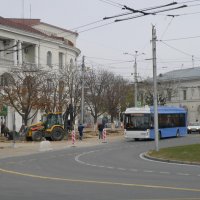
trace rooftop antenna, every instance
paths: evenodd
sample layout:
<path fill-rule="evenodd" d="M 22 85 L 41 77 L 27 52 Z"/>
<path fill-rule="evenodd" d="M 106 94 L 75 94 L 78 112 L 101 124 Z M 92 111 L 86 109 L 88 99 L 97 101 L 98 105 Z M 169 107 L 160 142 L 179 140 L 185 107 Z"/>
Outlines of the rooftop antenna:
<path fill-rule="evenodd" d="M 31 13 L 32 15 L 31 10 L 32 12 L 31 7 L 31 3 L 30 6 L 30 20 L 32 18 Z"/>
<path fill-rule="evenodd" d="M 24 19 L 24 0 L 22 0 L 22 19 Z"/>

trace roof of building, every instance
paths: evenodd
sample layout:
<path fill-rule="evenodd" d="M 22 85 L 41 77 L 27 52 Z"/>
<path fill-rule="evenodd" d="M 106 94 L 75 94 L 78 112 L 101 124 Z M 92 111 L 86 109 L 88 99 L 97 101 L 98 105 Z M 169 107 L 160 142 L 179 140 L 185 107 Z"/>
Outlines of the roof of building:
<path fill-rule="evenodd" d="M 166 73 L 162 74 L 159 74 L 158 76 L 158 80 L 160 81 L 175 80 L 179 79 L 177 80 L 188 80 L 200 78 L 200 67 L 196 67 L 192 68 L 182 69 L 170 71 Z"/>
<path fill-rule="evenodd" d="M 5 25 L 3 26 L 11 27 L 25 31 L 27 31 L 33 33 L 39 34 L 45 36 L 46 36 L 45 34 L 39 31 L 24 23 L 20 23 L 16 21 L 8 19 L 9 18 L 4 18 L 0 16 L 0 25 Z"/>
<path fill-rule="evenodd" d="M 31 26 L 37 25 L 41 23 L 41 20 L 39 19 L 28 19 L 14 18 L 6 18 L 4 19 L 10 20 L 14 22 L 26 25 Z"/>
<path fill-rule="evenodd" d="M 0 25 L 1 25 L 18 29 L 29 32 L 37 34 L 44 36 L 48 38 L 52 38 L 57 40 L 64 41 L 66 44 L 65 40 L 66 42 L 65 38 L 56 36 L 54 35 L 50 35 L 46 34 L 43 32 L 33 27 L 36 25 L 42 24 L 56 28 L 60 29 L 60 30 L 72 33 L 76 35 L 78 35 L 78 33 L 66 30 L 66 29 L 61 28 L 48 24 L 41 22 L 41 20 L 39 19 L 29 19 L 11 18 L 4 18 L 0 16 Z M 73 46 L 75 45 L 70 41 L 68 39 L 67 43 L 68 45 Z"/>
<path fill-rule="evenodd" d="M 21 23 L 25 25 L 27 25 L 33 27 L 33 26 L 41 24 L 53 27 L 61 30 L 65 32 L 69 32 L 74 34 L 77 35 L 79 34 L 76 32 L 71 31 L 63 28 L 52 25 L 47 23 L 41 22 L 41 20 L 39 19 L 30 19 L 24 18 L 26 19 L 18 18 L 5 18 L 14 22 Z"/>

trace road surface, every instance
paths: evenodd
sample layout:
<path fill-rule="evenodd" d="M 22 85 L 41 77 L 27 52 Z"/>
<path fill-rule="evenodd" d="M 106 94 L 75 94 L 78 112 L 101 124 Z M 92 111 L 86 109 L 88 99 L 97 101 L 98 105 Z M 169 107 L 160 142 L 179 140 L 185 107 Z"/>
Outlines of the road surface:
<path fill-rule="evenodd" d="M 142 199 L 155 200 L 159 199 L 164 200 L 170 199 L 171 200 L 180 199 L 189 200 L 200 199 L 200 166 L 183 165 L 158 162 L 147 160 L 142 157 L 142 153 L 155 148 L 155 141 L 125 141 L 123 138 L 111 143 L 107 142 L 97 146 L 83 147 L 80 148 L 74 147 L 57 151 L 51 151 L 25 156 L 0 159 L 0 195 L 2 200 L 37 200 L 56 200 L 113 200 L 133 200 Z M 200 135 L 193 134 L 186 137 L 168 139 L 162 140 L 159 144 L 160 148 L 170 146 L 175 146 L 185 144 L 200 143 Z"/>

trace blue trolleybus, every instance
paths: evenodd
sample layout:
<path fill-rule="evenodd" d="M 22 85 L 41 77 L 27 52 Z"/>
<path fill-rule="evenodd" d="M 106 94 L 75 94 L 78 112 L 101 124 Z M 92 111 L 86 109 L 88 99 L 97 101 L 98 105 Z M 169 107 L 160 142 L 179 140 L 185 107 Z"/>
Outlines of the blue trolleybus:
<path fill-rule="evenodd" d="M 152 107 L 147 106 L 143 107 L 139 107 L 127 108 L 125 112 L 124 113 L 124 120 L 125 138 L 130 139 L 155 139 L 154 120 L 154 108 Z M 183 108 L 178 107 L 158 106 L 158 122 L 159 138 L 175 137 L 184 136 L 187 134 L 187 113 L 185 109 Z"/>

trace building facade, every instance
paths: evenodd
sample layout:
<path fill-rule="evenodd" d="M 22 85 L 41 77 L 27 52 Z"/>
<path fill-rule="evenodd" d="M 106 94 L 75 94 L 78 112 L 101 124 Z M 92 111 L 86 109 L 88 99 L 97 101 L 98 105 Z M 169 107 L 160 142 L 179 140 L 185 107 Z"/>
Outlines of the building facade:
<path fill-rule="evenodd" d="M 58 27 L 43 22 L 39 19 L 22 19 L 6 18 L 0 17 L 0 75 L 7 72 L 13 68 L 18 67 L 25 65 L 43 69 L 50 71 L 55 71 L 59 72 L 65 66 L 69 65 L 76 66 L 77 58 L 80 54 L 80 50 L 76 46 L 76 42 L 78 35 L 77 33 Z M 1 121 L 5 121 L 9 129 L 13 131 L 13 123 L 17 124 L 16 125 L 16 131 L 21 127 L 22 121 L 21 117 L 12 109 L 8 107 L 7 112 L 7 118 L 1 116 Z"/>
<path fill-rule="evenodd" d="M 200 123 L 200 67 L 196 67 L 194 68 L 182 69 L 178 70 L 174 70 L 157 76 L 158 104 L 163 105 L 167 105 L 174 106 L 183 107 L 187 110 L 188 116 L 188 122 L 192 122 L 199 121 Z M 139 94 L 139 100 L 143 105 L 147 104 L 145 97 L 150 97 L 150 104 L 153 105 L 153 82 L 152 78 L 140 83 Z M 163 101 L 163 102 L 159 101 L 159 97 Z"/>
<path fill-rule="evenodd" d="M 173 92 L 167 94 L 167 105 L 171 105 L 175 106 L 184 107 L 188 112 L 188 122 L 191 122 L 200 121 L 200 67 L 194 67 L 196 68 L 192 68 L 176 70 L 163 74 L 159 76 L 158 81 L 171 83 L 171 88 Z"/>

